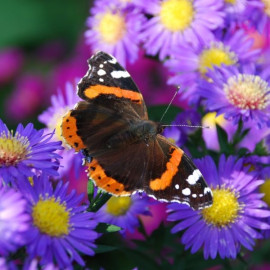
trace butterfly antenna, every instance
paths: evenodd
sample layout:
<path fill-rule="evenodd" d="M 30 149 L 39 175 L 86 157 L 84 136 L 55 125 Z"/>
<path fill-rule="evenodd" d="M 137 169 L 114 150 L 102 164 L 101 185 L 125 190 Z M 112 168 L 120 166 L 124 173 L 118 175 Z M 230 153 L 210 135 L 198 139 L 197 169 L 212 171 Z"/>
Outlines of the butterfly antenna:
<path fill-rule="evenodd" d="M 206 129 L 211 128 L 209 126 L 205 126 L 195 125 L 161 125 L 165 127 L 167 126 L 174 127 L 184 127 L 199 128 L 208 128 Z"/>
<path fill-rule="evenodd" d="M 163 114 L 159 122 L 161 122 L 162 121 L 164 117 L 171 105 L 173 101 L 178 93 L 180 89 L 179 85 L 178 88 L 174 94 L 174 95 L 171 100 L 169 104 Z"/>

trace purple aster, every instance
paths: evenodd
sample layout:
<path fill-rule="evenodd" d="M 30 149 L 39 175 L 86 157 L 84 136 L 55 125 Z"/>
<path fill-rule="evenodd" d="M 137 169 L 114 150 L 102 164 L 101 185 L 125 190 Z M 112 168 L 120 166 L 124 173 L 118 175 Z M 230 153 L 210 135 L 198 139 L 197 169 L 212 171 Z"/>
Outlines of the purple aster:
<path fill-rule="evenodd" d="M 105 205 L 100 208 L 96 214 L 96 218 L 101 222 L 103 222 L 119 226 L 119 227 L 130 232 L 134 232 L 135 228 L 139 227 L 139 221 L 138 216 L 139 214 L 148 215 L 150 214 L 149 209 L 149 205 L 153 204 L 150 198 L 145 195 L 142 195 L 137 193 L 129 197 L 130 196 L 118 197 L 112 196 Z"/>
<path fill-rule="evenodd" d="M 250 22 L 261 32 L 262 32 L 264 28 L 270 21 L 270 4 L 269 0 L 252 0 L 246 7 L 244 14 L 244 18 Z"/>
<path fill-rule="evenodd" d="M 27 241 L 26 237 L 27 235 L 26 233 L 29 228 L 30 224 L 30 215 L 26 211 L 26 201 L 23 197 L 21 193 L 14 190 L 14 189 L 2 186 L 0 181 L 0 256 L 7 256 L 9 252 L 14 252 L 18 248 L 25 244 Z"/>
<path fill-rule="evenodd" d="M 221 68 L 215 68 L 214 70 L 210 70 L 207 74 L 210 80 L 208 81 L 202 80 L 198 92 L 200 96 L 204 97 L 206 106 L 209 111 L 216 111 L 218 115 L 223 113 L 225 118 L 237 124 L 241 118 L 244 121 L 252 120 L 259 128 L 266 126 L 270 127 L 270 68 L 261 71 L 249 69 L 242 71 L 233 66 L 229 67 L 222 66 Z"/>
<path fill-rule="evenodd" d="M 44 135 L 44 129 L 38 130 L 34 129 L 34 125 L 30 123 L 24 128 L 20 123 L 15 132 L 9 131 L 6 125 L 0 120 L 0 177 L 6 182 L 14 181 L 14 179 L 22 175 L 28 176 L 32 176 L 39 172 L 45 173 L 51 175 L 58 176 L 57 170 L 59 165 L 59 155 L 54 152 L 57 150 L 62 149 L 61 142 L 49 142 L 54 134 L 48 134 Z"/>
<path fill-rule="evenodd" d="M 218 253 L 222 259 L 227 258 L 231 258 L 235 259 L 242 245 L 251 251 L 255 243 L 253 239 L 258 239 L 262 238 L 261 230 L 265 230 L 270 229 L 270 225 L 263 221 L 265 218 L 270 216 L 270 211 L 261 208 L 267 205 L 261 200 L 262 194 L 256 192 L 257 188 L 265 181 L 259 179 L 255 173 L 249 171 L 248 167 L 244 165 L 243 159 L 238 160 L 234 157 L 230 157 L 226 160 L 225 156 L 221 156 L 219 162 L 218 169 L 210 156 L 208 156 L 201 160 L 195 160 L 195 163 L 204 175 L 213 192 L 213 206 L 199 211 L 195 211 L 185 205 L 173 204 L 169 204 L 169 212 L 168 220 L 178 222 L 172 229 L 173 233 L 185 230 L 182 236 L 182 243 L 185 245 L 186 249 L 191 248 L 191 253 L 196 253 L 202 246 L 205 259 L 210 258 L 215 259 Z"/>
<path fill-rule="evenodd" d="M 62 119 L 65 114 L 70 110 L 74 108 L 75 104 L 81 100 L 76 93 L 76 88 L 75 83 L 73 84 L 67 81 L 65 89 L 62 93 L 59 88 L 57 95 L 53 95 L 51 98 L 51 106 L 38 117 L 40 122 L 46 125 L 48 132 L 53 132 L 55 129 L 55 133 L 53 137 L 54 141 L 62 141 L 62 144 L 65 148 L 58 151 L 58 154 L 62 156 L 60 163 L 59 174 L 61 178 L 70 168 L 70 164 L 75 164 L 76 166 L 75 170 L 78 171 L 80 170 L 82 162 L 82 154 L 75 155 L 75 151 L 68 146 L 61 135 L 61 129 Z"/>
<path fill-rule="evenodd" d="M 29 233 L 31 239 L 26 248 L 30 261 L 36 257 L 40 257 L 40 264 L 45 265 L 55 262 L 60 269 L 70 266 L 74 260 L 81 265 L 85 264 L 79 252 L 90 256 L 94 255 L 93 248 L 96 247 L 94 242 L 98 235 L 94 230 L 98 222 L 93 219 L 94 214 L 90 212 L 85 212 L 89 205 L 81 205 L 84 194 L 77 195 L 75 189 L 68 193 L 68 183 L 64 184 L 61 180 L 54 189 L 50 182 L 43 176 L 40 180 L 34 177 L 32 186 L 29 182 L 25 182 L 20 185 L 21 190 L 24 190 L 28 200 L 27 209 L 32 218 L 32 224 Z"/>
<path fill-rule="evenodd" d="M 167 56 L 173 48 L 187 43 L 197 48 L 200 42 L 207 43 L 215 38 L 212 31 L 223 25 L 223 21 L 224 13 L 220 11 L 223 5 L 223 1 L 218 0 L 196 0 L 192 1 L 188 0 L 166 0 L 164 1 L 156 0 L 144 1 L 142 0 L 147 15 L 152 16 L 144 25 L 143 30 L 142 37 L 147 54 L 154 55 L 158 54 L 161 61 Z"/>
<path fill-rule="evenodd" d="M 118 5 L 115 1 L 102 0 L 100 1 L 95 1 L 95 5 L 91 10 L 91 15 L 87 21 L 87 26 L 90 28 L 85 33 L 86 40 L 87 44 L 90 44 L 92 49 L 96 51 L 102 50 L 115 56 L 124 67 L 128 59 L 131 64 L 137 59 L 139 48 L 138 46 L 140 42 L 139 34 L 143 23 L 145 22 L 145 18 L 138 8 L 123 7 L 122 5 Z"/>
<path fill-rule="evenodd" d="M 189 135 L 195 132 L 197 130 L 193 128 L 195 127 L 188 127 L 191 126 L 197 126 L 201 125 L 200 122 L 200 116 L 197 111 L 189 109 L 182 112 L 178 114 L 174 121 L 170 124 L 173 126 L 168 126 L 164 131 L 163 135 L 169 139 L 174 143 L 180 147 L 184 145 L 187 140 Z"/>
<path fill-rule="evenodd" d="M 186 99 L 192 104 L 197 103 L 200 97 L 197 92 L 200 79 L 205 79 L 205 75 L 208 69 L 212 69 L 216 66 L 227 65 L 229 66 L 234 65 L 245 65 L 252 64 L 258 58 L 260 50 L 256 50 L 252 49 L 253 39 L 251 38 L 242 30 L 235 31 L 231 30 L 224 35 L 221 31 L 216 31 L 216 35 L 215 39 L 208 43 L 202 44 L 196 48 L 188 46 L 179 46 L 172 48 L 170 55 L 171 56 L 169 60 L 165 62 L 165 66 L 174 74 L 168 81 L 169 84 L 180 85 L 181 89 L 180 90 L 184 92 L 181 98 Z"/>

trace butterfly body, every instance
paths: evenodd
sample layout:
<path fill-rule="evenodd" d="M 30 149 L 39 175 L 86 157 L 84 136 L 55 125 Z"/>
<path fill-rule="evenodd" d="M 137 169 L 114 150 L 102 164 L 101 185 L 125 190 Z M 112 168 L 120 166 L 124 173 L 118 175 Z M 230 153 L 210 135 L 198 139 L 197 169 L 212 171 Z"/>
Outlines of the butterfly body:
<path fill-rule="evenodd" d="M 161 124 L 149 120 L 143 97 L 127 71 L 111 56 L 103 52 L 99 52 L 89 59 L 89 69 L 78 85 L 78 95 L 83 99 L 63 118 L 62 127 L 62 134 L 67 143 L 77 151 L 83 150 L 86 155 L 89 177 L 102 189 L 117 196 L 126 196 L 138 191 L 144 191 L 149 195 L 163 201 L 186 203 L 195 209 L 199 209 L 211 205 L 212 201 L 212 194 L 203 177 L 190 158 L 178 147 L 161 135 L 163 128 Z"/>

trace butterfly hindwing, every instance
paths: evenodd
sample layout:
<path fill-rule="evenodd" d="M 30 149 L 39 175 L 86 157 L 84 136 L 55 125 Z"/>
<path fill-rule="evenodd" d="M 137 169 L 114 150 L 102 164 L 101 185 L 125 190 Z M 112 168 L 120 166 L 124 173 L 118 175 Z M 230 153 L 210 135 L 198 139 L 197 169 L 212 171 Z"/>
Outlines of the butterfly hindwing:
<path fill-rule="evenodd" d="M 200 209 L 212 204 L 212 194 L 210 189 L 207 185 L 202 175 L 189 157 L 179 148 L 170 142 L 164 137 L 160 135 L 157 135 L 157 140 L 155 148 L 160 149 L 155 152 L 162 150 L 163 154 L 164 160 L 159 159 L 155 159 L 154 163 L 158 163 L 153 168 L 162 167 L 163 173 L 158 177 L 154 178 L 152 177 L 149 182 L 149 186 L 147 192 L 160 200 L 173 202 L 172 201 L 189 204 L 193 209 Z M 158 155 L 162 157 L 162 154 Z"/>
<path fill-rule="evenodd" d="M 93 57 L 88 60 L 89 68 L 88 72 L 81 80 L 78 85 L 78 95 L 83 99 L 92 103 L 110 108 L 129 114 L 133 112 L 136 116 L 142 119 L 146 119 L 148 118 L 145 104 L 141 93 L 128 72 L 118 63 L 114 57 L 103 52 L 98 52 Z"/>

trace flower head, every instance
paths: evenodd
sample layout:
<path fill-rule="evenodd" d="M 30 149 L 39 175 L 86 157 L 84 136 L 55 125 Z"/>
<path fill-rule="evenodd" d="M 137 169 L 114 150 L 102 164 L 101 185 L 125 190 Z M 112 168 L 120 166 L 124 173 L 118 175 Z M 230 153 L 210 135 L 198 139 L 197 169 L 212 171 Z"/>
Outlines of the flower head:
<path fill-rule="evenodd" d="M 95 247 L 94 240 L 99 236 L 94 230 L 98 222 L 93 220 L 94 214 L 86 211 L 88 205 L 79 205 L 83 198 L 83 194 L 78 196 L 74 190 L 67 194 L 68 183 L 64 184 L 60 181 L 54 189 L 48 179 L 43 177 L 39 179 L 34 178 L 33 185 L 25 182 L 20 187 L 27 195 L 28 202 L 27 209 L 32 218 L 32 224 L 29 233 L 31 233 L 31 240 L 27 246 L 27 250 L 30 260 L 38 256 L 42 265 L 52 263 L 56 261 L 58 266 L 62 269 L 65 267 L 70 266 L 73 260 L 84 266 L 84 262 L 78 252 L 89 255 L 94 255 L 93 247 Z"/>
<path fill-rule="evenodd" d="M 225 118 L 236 123 L 241 119 L 244 121 L 251 120 L 260 127 L 265 126 L 270 126 L 270 78 L 269 69 L 262 72 L 256 72 L 252 70 L 247 70 L 243 73 L 235 67 L 224 67 L 207 72 L 207 75 L 210 79 L 210 81 L 202 81 L 200 86 L 199 93 L 205 100 L 207 106 L 210 111 L 217 111 L 218 114 L 224 114 Z"/>
<path fill-rule="evenodd" d="M 85 32 L 86 42 L 91 45 L 93 51 L 102 50 L 115 56 L 121 64 L 125 66 L 127 59 L 131 64 L 136 60 L 138 53 L 138 46 L 140 41 L 139 34 L 145 19 L 143 15 L 139 11 L 139 9 L 133 8 L 126 8 L 122 5 L 118 5 L 113 1 L 101 0 L 103 1 L 96 1 L 95 5 L 91 10 L 91 15 L 87 21 L 87 25 L 90 29 Z"/>
<path fill-rule="evenodd" d="M 167 56 L 173 48 L 188 43 L 195 47 L 197 47 L 200 42 L 208 42 L 214 38 L 212 31 L 223 24 L 223 14 L 220 10 L 223 4 L 223 1 L 208 1 L 196 0 L 192 1 L 188 0 L 166 0 L 162 1 L 158 0 L 144 1 L 140 1 L 144 3 L 146 13 L 153 17 L 144 24 L 142 36 L 146 52 L 151 55 L 155 55 L 159 53 L 159 57 L 162 61 Z"/>
<path fill-rule="evenodd" d="M 230 30 L 225 36 L 221 31 L 216 31 L 215 39 L 206 44 L 202 44 L 195 48 L 188 46 L 180 46 L 172 48 L 169 61 L 168 59 L 165 64 L 174 75 L 168 80 L 169 84 L 181 85 L 181 91 L 184 91 L 182 98 L 187 99 L 193 104 L 197 102 L 200 97 L 197 92 L 200 79 L 207 79 L 206 73 L 210 69 L 224 65 L 228 66 L 239 65 L 251 65 L 258 57 L 260 50 L 256 49 L 252 49 L 253 40 L 245 34 L 243 30 L 234 31 Z"/>
<path fill-rule="evenodd" d="M 105 222 L 111 224 L 116 225 L 130 232 L 133 232 L 135 228 L 139 227 L 139 221 L 138 216 L 139 214 L 148 215 L 150 214 L 148 207 L 151 203 L 150 198 L 144 195 L 136 194 L 130 197 L 126 196 L 122 197 L 114 197 L 116 196 L 111 197 L 105 205 L 101 208 L 99 210 L 96 214 L 97 219 L 102 222 Z"/>
<path fill-rule="evenodd" d="M 61 142 L 50 142 L 52 134 L 43 135 L 44 130 L 38 130 L 34 129 L 33 124 L 29 124 L 24 128 L 20 123 L 15 132 L 9 131 L 6 125 L 0 120 L 0 174 L 2 179 L 7 182 L 13 181 L 13 180 L 21 175 L 28 176 L 33 176 L 36 172 L 40 172 L 52 175 L 58 175 L 57 171 L 59 164 L 59 155 L 55 153 L 55 151 L 61 149 Z"/>
<path fill-rule="evenodd" d="M 23 246 L 27 241 L 26 233 L 30 225 L 30 215 L 26 211 L 26 201 L 23 197 L 21 193 L 11 188 L 1 186 L 0 182 L 0 255 L 7 256 L 9 252 L 14 252 L 17 248 Z"/>
<path fill-rule="evenodd" d="M 56 141 L 62 141 L 62 144 L 65 148 L 57 152 L 63 157 L 60 162 L 59 175 L 62 177 L 67 171 L 70 167 L 70 164 L 73 164 L 75 167 L 75 171 L 79 172 L 80 168 L 81 168 L 82 158 L 81 154 L 75 155 L 75 151 L 68 146 L 63 138 L 61 134 L 61 125 L 63 116 L 70 110 L 74 108 L 75 104 L 80 101 L 80 100 L 76 92 L 75 84 L 68 82 L 67 81 L 65 89 L 62 93 L 59 89 L 57 95 L 53 95 L 51 98 L 51 106 L 38 117 L 39 121 L 45 124 L 48 132 L 53 132 L 55 129 L 55 133 L 53 139 Z"/>
<path fill-rule="evenodd" d="M 262 238 L 261 230 L 265 230 L 270 229 L 270 225 L 264 222 L 263 219 L 270 216 L 270 211 L 262 209 L 266 205 L 261 199 L 262 195 L 255 191 L 264 181 L 259 179 L 256 174 L 249 172 L 249 168 L 244 166 L 243 159 L 236 160 L 236 158 L 231 156 L 226 161 L 225 156 L 220 157 L 218 169 L 212 159 L 208 156 L 201 160 L 194 161 L 205 177 L 213 192 L 213 206 L 199 211 L 194 211 L 188 207 L 177 204 L 168 205 L 170 213 L 168 217 L 169 221 L 176 221 L 180 222 L 173 227 L 172 232 L 175 233 L 179 231 L 186 230 L 182 237 L 182 241 L 186 248 L 191 248 L 191 252 L 194 253 L 202 247 L 204 251 L 204 257 L 214 259 L 219 254 L 221 258 L 235 258 L 240 249 L 241 245 L 250 250 L 254 244 L 254 239 Z"/>

